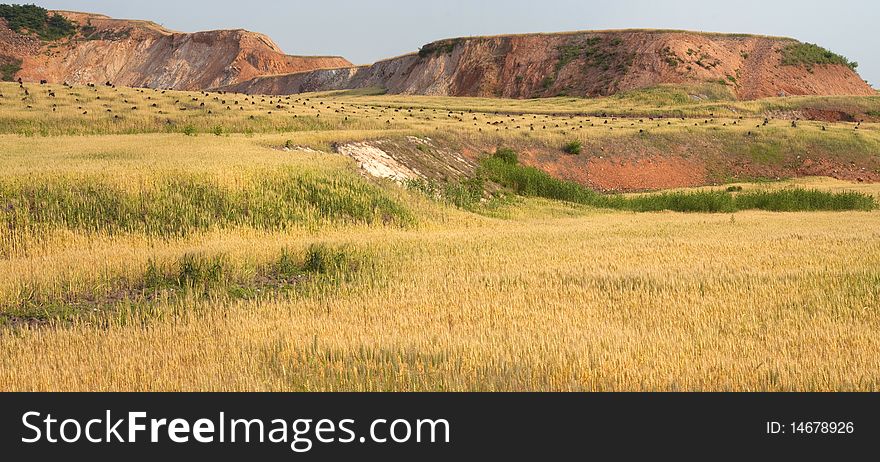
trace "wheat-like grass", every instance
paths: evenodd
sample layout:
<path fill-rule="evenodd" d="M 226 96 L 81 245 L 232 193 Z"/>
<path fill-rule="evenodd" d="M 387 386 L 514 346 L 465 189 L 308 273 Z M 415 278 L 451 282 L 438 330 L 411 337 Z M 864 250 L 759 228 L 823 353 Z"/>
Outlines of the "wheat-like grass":
<path fill-rule="evenodd" d="M 557 146 L 572 138 L 572 129 L 529 131 L 525 117 L 549 125 L 574 123 L 564 112 L 587 112 L 614 101 L 509 101 L 331 94 L 297 96 L 269 115 L 278 98 L 258 97 L 246 108 L 244 96 L 30 85 L 31 99 L 20 99 L 18 85 L 2 84 L 0 122 L 0 217 L 0 315 L 23 308 L 97 309 L 54 324 L 0 326 L 0 390 L 459 390 L 880 390 L 880 212 L 739 212 L 732 214 L 631 213 L 532 198 L 509 200 L 483 215 L 466 212 L 392 185 L 361 178 L 352 160 L 326 152 L 334 142 L 419 134 L 469 145 L 534 144 Z M 281 255 L 304 255 L 315 243 L 365 256 L 349 277 L 300 290 L 254 297 L 231 295 L 230 287 L 147 300 L 141 317 L 118 316 L 108 298 L 143 290 L 149 267 L 170 268 L 190 255 L 222 258 L 225 279 L 245 286 Z M 842 155 L 871 155 L 880 139 L 873 125 L 802 123 L 795 133 L 778 123 L 760 134 L 764 142 L 794 150 L 819 146 Z M 652 128 L 656 145 L 674 145 L 691 136 L 734 149 L 749 126 L 697 124 L 690 119 Z M 618 120 L 573 131 L 588 142 L 627 143 L 652 121 Z M 856 191 L 880 197 L 879 186 L 812 178 L 743 187 L 769 190 L 797 186 L 830 191 Z M 315 196 L 296 193 L 255 215 L 252 209 L 279 191 L 279 184 L 330 184 Z M 766 104 L 799 105 L 799 99 L 734 104 L 759 124 Z M 151 216 L 185 226 L 185 233 L 141 225 Z M 217 200 L 200 203 L 187 194 L 207 189 Z M 204 222 L 204 208 L 219 201 L 228 205 Z M 224 98 L 246 109 L 225 114 Z M 157 214 L 153 200 L 176 205 Z M 524 113 L 514 116 L 494 113 L 493 108 Z M 693 114 L 713 109 L 696 104 Z M 81 201 L 104 193 L 104 201 Z"/>

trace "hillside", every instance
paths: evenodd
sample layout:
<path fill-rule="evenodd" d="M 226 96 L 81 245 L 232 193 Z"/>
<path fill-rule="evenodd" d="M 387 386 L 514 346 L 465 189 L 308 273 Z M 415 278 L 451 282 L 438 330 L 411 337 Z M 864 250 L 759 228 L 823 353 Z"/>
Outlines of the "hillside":
<path fill-rule="evenodd" d="M 347 67 L 256 78 L 224 89 L 255 94 L 288 94 L 315 91 L 380 87 L 394 94 L 523 98 L 561 96 L 600 96 L 663 84 L 723 83 L 738 99 L 755 99 L 774 96 L 803 95 L 871 95 L 875 93 L 855 71 L 855 63 L 814 45 L 804 44 L 792 39 L 759 36 L 711 34 L 680 31 L 622 30 L 461 38 L 438 41 L 424 46 L 419 52 L 381 61 L 369 66 Z"/>
<path fill-rule="evenodd" d="M 0 61 L 5 79 L 20 78 L 25 81 L 67 82 L 73 84 L 102 83 L 109 82 L 124 86 L 199 90 L 238 83 L 261 75 L 290 73 L 330 67 L 351 66 L 351 62 L 339 57 L 311 57 L 286 55 L 272 40 L 264 35 L 243 30 L 226 30 L 185 33 L 170 31 L 152 22 L 114 19 L 101 15 L 61 11 L 55 12 L 76 24 L 75 33 L 59 39 L 51 40 L 25 30 L 12 30 L 5 19 L 0 18 Z"/>

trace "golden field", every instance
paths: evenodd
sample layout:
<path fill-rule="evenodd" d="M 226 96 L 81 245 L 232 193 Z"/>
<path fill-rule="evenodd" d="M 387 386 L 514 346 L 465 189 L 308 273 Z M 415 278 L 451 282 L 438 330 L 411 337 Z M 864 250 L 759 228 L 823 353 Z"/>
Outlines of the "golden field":
<path fill-rule="evenodd" d="M 245 96 L 58 87 L 53 101 L 40 86 L 29 85 L 32 101 L 17 97 L 18 85 L 3 84 L 0 105 L 0 331 L 0 391 L 170 391 L 174 390 L 301 391 L 760 390 L 880 391 L 880 211 L 688 213 L 633 213 L 536 198 L 511 197 L 465 211 L 392 183 L 363 177 L 352 159 L 328 152 L 331 143 L 436 132 L 457 138 L 486 137 L 485 143 L 561 142 L 572 135 L 515 130 L 482 133 L 443 111 L 432 118 L 392 113 L 402 97 L 375 95 L 305 95 L 286 103 L 257 99 L 252 108 L 225 111 L 220 99 L 245 101 Z M 875 124 L 864 124 L 856 136 L 851 124 L 802 123 L 803 137 L 816 136 L 823 124 L 842 146 L 875 146 L 880 137 Z M 880 198 L 880 185 L 817 178 L 743 185 L 746 190 L 798 186 L 830 191 L 858 191 Z M 745 130 L 734 126 L 696 127 L 687 119 L 660 128 L 688 132 Z M 160 101 L 168 114 L 147 113 L 148 101 Z M 478 111 L 487 102 L 461 99 L 454 102 Z M 114 120 L 112 115 L 136 104 L 139 110 Z M 480 124 L 504 117 L 479 112 Z M 199 105 L 205 99 L 216 107 L 210 115 Z M 629 120 L 618 119 L 619 132 L 631 128 Z M 499 101 L 498 105 L 535 105 L 540 103 Z M 561 111 L 551 122 L 567 123 Z"/>

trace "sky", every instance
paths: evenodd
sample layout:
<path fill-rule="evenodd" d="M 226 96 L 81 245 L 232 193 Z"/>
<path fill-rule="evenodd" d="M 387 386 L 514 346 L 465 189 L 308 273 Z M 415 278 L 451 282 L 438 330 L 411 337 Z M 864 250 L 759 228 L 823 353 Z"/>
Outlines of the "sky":
<path fill-rule="evenodd" d="M 877 88 L 880 84 L 880 3 L 875 0 L 666 0 L 615 0 L 593 1 L 559 0 L 317 0 L 298 1 L 242 0 L 22 0 L 48 8 L 100 13 L 119 18 L 151 20 L 173 30 L 188 32 L 216 29 L 242 28 L 267 34 L 288 54 L 313 55 L 340 55 L 357 64 L 364 64 L 418 50 L 420 46 L 435 40 L 463 36 L 621 28 L 653 28 L 745 33 L 792 37 L 806 42 L 817 43 L 858 62 L 860 74 Z"/>

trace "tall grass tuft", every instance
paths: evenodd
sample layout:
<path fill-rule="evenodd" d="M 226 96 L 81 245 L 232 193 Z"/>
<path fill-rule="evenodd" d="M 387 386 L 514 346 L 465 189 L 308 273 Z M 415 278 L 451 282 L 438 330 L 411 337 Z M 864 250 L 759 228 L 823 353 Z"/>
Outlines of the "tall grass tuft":
<path fill-rule="evenodd" d="M 306 175 L 293 170 L 283 169 L 258 175 L 238 188 L 223 187 L 205 177 L 194 174 L 178 174 L 161 177 L 135 191 L 130 191 L 103 182 L 96 178 L 56 178 L 31 181 L 8 180 L 0 181 L 0 196 L 4 202 L 0 210 L 0 222 L 13 231 L 30 232 L 49 229 L 67 229 L 92 233 L 141 233 L 152 236 L 175 237 L 216 228 L 247 227 L 264 230 L 277 230 L 296 225 L 312 225 L 324 222 L 377 223 L 408 225 L 414 221 L 413 215 L 402 205 L 390 198 L 380 189 L 357 177 Z"/>

